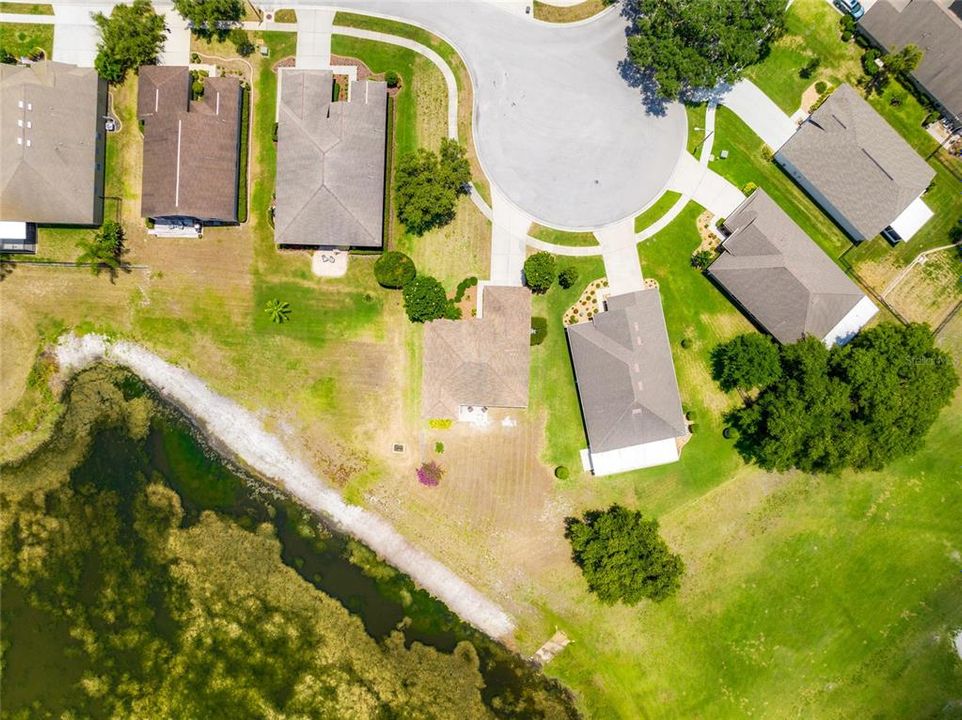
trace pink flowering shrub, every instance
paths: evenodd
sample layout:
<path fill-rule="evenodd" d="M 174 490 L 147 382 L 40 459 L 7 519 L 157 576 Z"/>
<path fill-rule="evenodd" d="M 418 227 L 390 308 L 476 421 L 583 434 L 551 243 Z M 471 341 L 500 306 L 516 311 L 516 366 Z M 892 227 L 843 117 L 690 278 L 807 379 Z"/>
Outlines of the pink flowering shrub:
<path fill-rule="evenodd" d="M 432 461 L 421 465 L 417 471 L 418 480 L 422 485 L 434 487 L 438 485 L 444 474 L 443 468 L 435 462 Z"/>

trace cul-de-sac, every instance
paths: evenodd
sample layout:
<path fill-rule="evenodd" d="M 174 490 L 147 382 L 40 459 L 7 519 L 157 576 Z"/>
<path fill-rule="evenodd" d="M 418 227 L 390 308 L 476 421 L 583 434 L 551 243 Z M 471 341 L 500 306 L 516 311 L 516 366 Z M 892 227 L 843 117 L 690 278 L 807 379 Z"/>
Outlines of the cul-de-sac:
<path fill-rule="evenodd" d="M 0 13 L 0 718 L 466 719 L 962 718 L 962 2 L 952 0 L 98 0 L 2 0 Z"/>

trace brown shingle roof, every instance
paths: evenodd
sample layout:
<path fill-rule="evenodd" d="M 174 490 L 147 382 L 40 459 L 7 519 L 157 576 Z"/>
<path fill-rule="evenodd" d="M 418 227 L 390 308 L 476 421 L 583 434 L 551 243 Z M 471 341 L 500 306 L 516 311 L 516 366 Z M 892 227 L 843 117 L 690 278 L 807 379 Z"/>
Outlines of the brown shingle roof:
<path fill-rule="evenodd" d="M 241 98 L 240 82 L 234 77 L 211 77 L 203 79 L 204 95 L 197 101 L 190 101 L 191 76 L 187 67 L 145 66 L 140 69 L 138 95 L 138 116 L 144 123 L 144 153 L 142 215 L 150 218 L 183 217 L 205 221 L 236 222 L 237 216 Z"/>
<path fill-rule="evenodd" d="M 102 222 L 103 167 L 104 131 L 102 117 L 106 111 L 106 83 L 99 78 L 95 70 L 61 63 L 44 61 L 27 66 L 0 65 L 0 219 L 41 223 L 93 225 Z"/>
<path fill-rule="evenodd" d="M 725 220 L 725 229 L 732 234 L 722 243 L 720 257 L 710 266 L 709 273 L 762 327 L 782 343 L 791 343 L 809 334 L 822 340 L 864 298 L 864 294 L 763 190 L 757 190 Z"/>
<path fill-rule="evenodd" d="M 278 121 L 278 146 L 275 221 L 275 243 L 287 246 L 339 246 L 377 248 L 382 247 L 387 107 L 386 83 L 368 81 L 351 83 L 349 102 L 332 101 L 333 76 L 329 70 L 285 70 L 281 73 Z"/>
<path fill-rule="evenodd" d="M 459 406 L 526 407 L 528 400 L 531 324 L 531 296 L 528 288 L 485 286 L 483 290 L 483 316 L 456 320 L 436 320 L 425 325 L 423 364 L 422 413 L 425 418 L 457 418 Z"/>
<path fill-rule="evenodd" d="M 595 315 L 590 321 L 567 327 L 568 342 L 591 453 L 601 453 L 688 435 L 687 425 L 682 409 L 659 291 L 653 287 L 639 291 L 611 297 L 607 302 L 607 311 Z"/>
<path fill-rule="evenodd" d="M 778 152 L 775 158 L 780 162 L 788 162 L 825 198 L 832 208 L 857 231 L 858 239 L 868 239 L 877 235 L 894 221 L 927 187 L 935 173 L 907 142 L 848 84 L 839 87 L 800 127 Z"/>

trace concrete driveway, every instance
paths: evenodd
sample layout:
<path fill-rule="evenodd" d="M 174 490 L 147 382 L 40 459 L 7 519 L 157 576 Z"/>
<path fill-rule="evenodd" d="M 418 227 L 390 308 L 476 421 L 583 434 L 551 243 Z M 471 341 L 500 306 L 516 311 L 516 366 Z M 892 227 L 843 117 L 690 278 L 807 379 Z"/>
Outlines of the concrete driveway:
<path fill-rule="evenodd" d="M 749 80 L 743 79 L 729 89 L 719 89 L 717 101 L 726 106 L 742 119 L 773 151 L 778 150 L 794 133 L 797 127 L 794 121 L 783 111 L 761 90 Z"/>
<path fill-rule="evenodd" d="M 54 5 L 55 27 L 54 31 L 53 60 L 83 67 L 93 67 L 97 52 L 96 46 L 99 40 L 99 34 L 90 14 L 99 11 L 109 14 L 110 7 L 83 5 Z"/>

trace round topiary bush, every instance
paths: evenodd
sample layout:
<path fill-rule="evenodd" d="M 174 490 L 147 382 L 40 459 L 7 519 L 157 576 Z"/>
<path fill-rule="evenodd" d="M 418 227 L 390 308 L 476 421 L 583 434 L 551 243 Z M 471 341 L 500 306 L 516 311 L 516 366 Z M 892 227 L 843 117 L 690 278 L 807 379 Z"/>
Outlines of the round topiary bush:
<path fill-rule="evenodd" d="M 723 431 L 723 436 L 727 439 L 735 439 L 739 436 L 737 430 L 733 427 L 726 427 Z"/>
<path fill-rule="evenodd" d="M 680 344 L 683 349 L 687 349 L 690 348 L 691 344 L 691 340 L 688 338 L 683 338 L 680 343 Z"/>
<path fill-rule="evenodd" d="M 557 466 L 554 471 L 554 476 L 558 479 L 564 480 L 570 478 L 570 472 L 567 467 L 562 465 L 563 466 Z"/>
<path fill-rule="evenodd" d="M 694 410 L 690 410 L 685 413 L 685 415 L 686 419 L 690 421 L 694 420 L 696 416 L 696 414 Z"/>
<path fill-rule="evenodd" d="M 402 252 L 396 251 L 387 251 L 374 263 L 374 275 L 380 285 L 387 288 L 394 289 L 402 288 L 416 277 L 416 268 L 411 258 Z"/>
<path fill-rule="evenodd" d="M 385 81 L 388 88 L 397 88 L 400 84 L 400 77 L 397 72 L 393 71 L 387 71 L 385 74 Z"/>
<path fill-rule="evenodd" d="M 820 95 L 826 92 L 828 86 L 826 82 L 820 80 L 815 83 L 815 88 L 816 92 Z"/>
<path fill-rule="evenodd" d="M 697 424 L 693 423 L 689 426 L 689 433 L 693 434 L 695 433 L 697 428 Z"/>
<path fill-rule="evenodd" d="M 745 196 L 750 195 L 756 191 L 758 187 L 756 183 L 750 181 L 743 186 L 742 191 Z"/>

